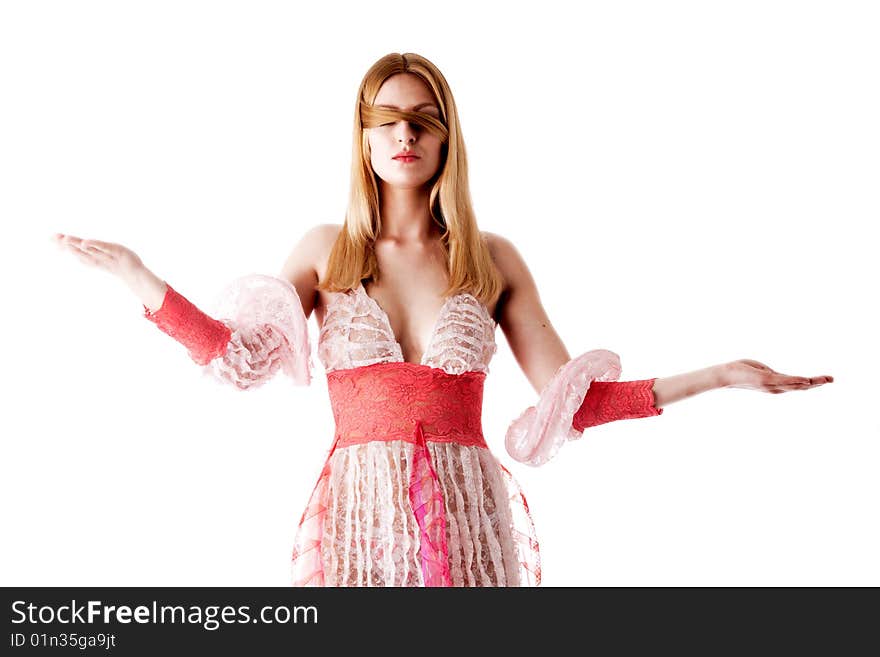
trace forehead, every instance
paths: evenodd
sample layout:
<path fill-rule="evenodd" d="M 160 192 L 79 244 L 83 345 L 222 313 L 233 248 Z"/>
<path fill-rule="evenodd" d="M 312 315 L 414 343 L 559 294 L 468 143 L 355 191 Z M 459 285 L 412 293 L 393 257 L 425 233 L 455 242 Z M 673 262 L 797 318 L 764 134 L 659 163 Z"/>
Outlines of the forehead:
<path fill-rule="evenodd" d="M 395 109 L 411 111 L 425 107 L 429 105 L 437 106 L 432 91 L 424 81 L 416 75 L 404 73 L 394 75 L 385 80 L 375 98 L 373 105 L 381 105 Z"/>

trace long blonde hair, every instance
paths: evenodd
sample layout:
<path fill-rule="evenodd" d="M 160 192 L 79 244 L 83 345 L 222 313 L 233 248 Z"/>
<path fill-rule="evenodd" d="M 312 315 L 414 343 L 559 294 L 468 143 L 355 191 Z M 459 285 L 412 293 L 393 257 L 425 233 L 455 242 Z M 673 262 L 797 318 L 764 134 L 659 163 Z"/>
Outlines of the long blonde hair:
<path fill-rule="evenodd" d="M 367 128 L 377 124 L 378 117 L 390 115 L 409 118 L 444 137 L 439 171 L 431 181 L 430 210 L 432 218 L 442 230 L 441 243 L 447 265 L 449 281 L 444 297 L 461 292 L 469 292 L 489 307 L 495 303 L 503 289 L 503 279 L 493 262 L 485 239 L 478 228 L 470 197 L 466 152 L 453 95 L 441 71 L 426 58 L 413 53 L 392 53 L 381 58 L 370 67 L 360 84 L 354 116 L 350 195 L 344 224 L 330 252 L 326 273 L 317 288 L 329 292 L 339 292 L 355 288 L 364 279 L 379 280 L 379 269 L 373 246 L 381 228 L 379 189 L 371 163 Z M 398 112 L 371 107 L 384 80 L 400 72 L 418 75 L 432 91 L 441 113 L 440 121 L 425 113 Z"/>

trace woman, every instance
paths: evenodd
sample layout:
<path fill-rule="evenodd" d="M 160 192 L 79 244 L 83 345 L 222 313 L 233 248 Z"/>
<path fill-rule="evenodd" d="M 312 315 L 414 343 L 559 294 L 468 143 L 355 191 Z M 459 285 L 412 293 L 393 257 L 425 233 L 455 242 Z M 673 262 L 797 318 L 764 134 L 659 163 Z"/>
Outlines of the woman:
<path fill-rule="evenodd" d="M 579 437 L 585 428 L 615 420 L 655 416 L 674 401 L 720 387 L 750 388 L 774 393 L 813 387 L 833 380 L 830 376 L 808 378 L 780 374 L 753 360 L 741 360 L 667 378 L 620 382 L 620 360 L 610 351 L 596 350 L 571 358 L 544 311 L 528 268 L 508 239 L 479 231 L 470 201 L 466 155 L 453 96 L 443 75 L 431 62 L 415 54 L 391 54 L 374 63 L 361 82 L 355 114 L 350 200 L 345 222 L 311 228 L 294 249 L 278 277 L 252 275 L 237 280 L 224 294 L 212 318 L 146 268 L 136 254 L 121 245 L 57 234 L 58 243 L 85 261 L 120 276 L 143 301 L 145 317 L 186 346 L 192 359 L 210 375 L 245 390 L 261 386 L 281 368 L 297 384 L 310 384 L 312 366 L 306 319 L 315 311 L 319 328 L 318 353 L 325 368 L 336 427 L 333 443 L 300 523 L 293 554 L 294 585 L 365 586 L 514 586 L 540 583 L 539 549 L 526 501 L 511 475 L 487 449 L 480 424 L 483 384 L 495 349 L 495 328 L 500 325 L 519 364 L 540 398 L 509 426 L 505 446 L 513 458 L 536 466 L 548 461 L 565 441 Z"/>

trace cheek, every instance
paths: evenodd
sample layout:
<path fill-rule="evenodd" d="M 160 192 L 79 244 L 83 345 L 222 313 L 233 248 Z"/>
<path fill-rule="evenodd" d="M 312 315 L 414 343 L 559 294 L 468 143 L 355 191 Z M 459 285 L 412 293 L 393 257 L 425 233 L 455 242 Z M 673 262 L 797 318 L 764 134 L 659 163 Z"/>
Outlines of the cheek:
<path fill-rule="evenodd" d="M 376 138 L 372 135 L 369 135 L 367 140 L 368 150 L 368 158 L 372 164 L 376 162 L 378 152 L 382 149 Z"/>
<path fill-rule="evenodd" d="M 370 154 L 371 158 L 374 162 L 378 160 L 384 160 L 390 156 L 390 150 L 392 146 L 387 138 L 383 138 L 382 135 L 372 135 L 369 140 L 370 148 Z"/>
<path fill-rule="evenodd" d="M 376 174 L 384 174 L 385 168 L 384 162 L 386 158 L 383 155 L 383 148 L 380 140 L 373 137 L 368 138 L 369 150 L 367 159 L 369 160 L 370 166 Z"/>
<path fill-rule="evenodd" d="M 430 150 L 432 156 L 435 161 L 439 161 L 443 159 L 443 146 L 442 142 L 438 138 L 432 144 Z"/>

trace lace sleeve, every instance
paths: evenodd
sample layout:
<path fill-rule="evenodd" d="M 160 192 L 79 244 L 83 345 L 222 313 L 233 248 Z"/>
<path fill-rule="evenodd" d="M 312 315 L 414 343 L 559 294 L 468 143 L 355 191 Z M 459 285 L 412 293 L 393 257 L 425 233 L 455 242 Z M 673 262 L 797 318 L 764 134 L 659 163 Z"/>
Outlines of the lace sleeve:
<path fill-rule="evenodd" d="M 538 402 L 524 411 L 518 418 L 511 423 L 506 433 L 505 446 L 509 454 L 518 461 L 535 466 L 543 465 L 556 454 L 564 442 L 582 437 L 582 430 L 575 429 L 572 422 L 583 402 L 592 381 L 616 381 L 622 372 L 618 355 L 608 350 L 592 350 L 572 359 L 560 367 L 540 393 Z"/>
<path fill-rule="evenodd" d="M 653 388 L 656 378 L 642 380 L 605 382 L 601 381 L 593 381 L 580 407 L 572 420 L 572 427 L 580 433 L 586 428 L 614 421 L 655 416 L 662 414 L 664 408 L 656 408 Z"/>
<path fill-rule="evenodd" d="M 287 281 L 271 276 L 252 274 L 238 279 L 224 289 L 212 309 L 212 315 L 219 318 L 232 332 L 227 348 L 221 357 L 212 360 L 203 368 L 206 375 L 244 390 L 260 386 L 272 378 L 280 368 L 296 385 L 310 385 L 312 366 L 307 320 L 295 287 Z"/>
<path fill-rule="evenodd" d="M 204 375 L 225 384 L 231 384 L 242 390 L 253 389 L 266 383 L 281 369 L 295 385 L 310 385 L 313 367 L 307 321 L 295 287 L 287 281 L 271 276 L 252 274 L 237 279 L 223 290 L 210 310 L 210 314 L 203 313 L 169 286 L 163 306 L 153 314 L 145 306 L 145 317 L 157 324 L 159 328 L 187 346 L 191 359 L 203 368 Z"/>

